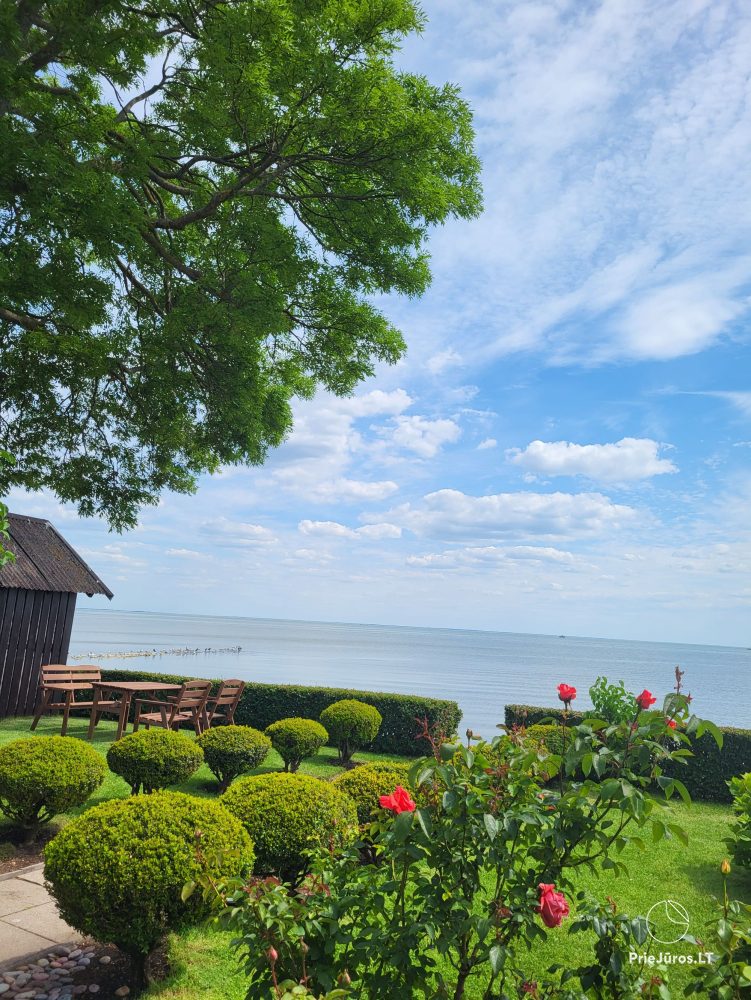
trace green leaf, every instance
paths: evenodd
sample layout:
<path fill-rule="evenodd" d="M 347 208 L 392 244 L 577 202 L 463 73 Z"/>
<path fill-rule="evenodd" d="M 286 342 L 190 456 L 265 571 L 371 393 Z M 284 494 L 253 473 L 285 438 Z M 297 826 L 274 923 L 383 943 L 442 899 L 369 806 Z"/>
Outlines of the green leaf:
<path fill-rule="evenodd" d="M 420 826 L 427 839 L 430 839 L 432 835 L 432 821 L 429 810 L 423 808 L 417 809 L 415 815 L 416 815 Z"/>
<path fill-rule="evenodd" d="M 497 835 L 499 827 L 497 819 L 493 815 L 486 813 L 483 817 L 484 824 L 491 841 L 493 841 Z"/>
<path fill-rule="evenodd" d="M 496 944 L 489 949 L 489 959 L 492 972 L 496 975 L 502 968 L 506 958 L 506 949 L 500 945 Z"/>

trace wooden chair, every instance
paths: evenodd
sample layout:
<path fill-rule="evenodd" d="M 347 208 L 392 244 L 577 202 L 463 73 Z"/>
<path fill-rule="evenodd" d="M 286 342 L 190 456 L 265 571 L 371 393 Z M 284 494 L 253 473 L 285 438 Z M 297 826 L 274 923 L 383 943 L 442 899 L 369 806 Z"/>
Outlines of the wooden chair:
<path fill-rule="evenodd" d="M 93 665 L 81 665 L 51 664 L 42 666 L 41 671 L 38 706 L 31 725 L 31 731 L 35 730 L 42 715 L 59 710 L 63 712 L 61 735 L 66 735 L 71 709 L 92 709 L 94 705 L 92 682 L 101 681 L 101 669 Z M 101 714 L 119 714 L 121 705 L 119 701 L 99 701 L 96 706 L 97 721 Z M 75 700 L 76 692 L 89 691 L 92 695 L 92 700 Z M 56 700 L 56 694 L 61 694 L 62 698 Z"/>
<path fill-rule="evenodd" d="M 222 681 L 216 695 L 207 699 L 205 725 L 209 729 L 216 719 L 224 719 L 228 725 L 235 725 L 234 715 L 245 687 L 245 681 L 233 679 Z"/>
<path fill-rule="evenodd" d="M 211 681 L 195 680 L 184 683 L 181 690 L 173 700 L 163 701 L 152 699 L 137 699 L 136 704 L 133 731 L 138 731 L 140 723 L 144 723 L 147 729 L 153 726 L 168 729 L 176 729 L 183 723 L 190 722 L 199 736 L 205 727 L 205 708 L 211 685 Z M 156 707 L 156 711 L 148 709 Z"/>

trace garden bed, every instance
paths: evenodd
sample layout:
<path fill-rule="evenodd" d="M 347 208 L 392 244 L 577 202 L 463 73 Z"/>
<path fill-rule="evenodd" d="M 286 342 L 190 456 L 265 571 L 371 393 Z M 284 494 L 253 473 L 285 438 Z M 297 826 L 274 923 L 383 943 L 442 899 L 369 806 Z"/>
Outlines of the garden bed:
<path fill-rule="evenodd" d="M 0 874 L 14 871 L 41 861 L 44 845 L 68 819 L 104 801 L 115 798 L 124 798 L 130 796 L 130 789 L 122 778 L 108 770 L 104 783 L 87 801 L 84 806 L 56 818 L 52 825 L 33 844 L 23 844 L 20 834 L 4 817 L 0 816 Z M 0 746 L 17 739 L 38 736 L 58 735 L 60 730 L 60 718 L 51 717 L 42 719 L 34 733 L 30 732 L 31 718 L 7 719 L 0 721 Z M 303 761 L 299 772 L 327 780 L 343 772 L 337 761 L 337 749 L 323 746 L 314 756 Z M 174 786 L 176 790 L 201 797 L 216 798 L 219 793 L 217 780 L 205 764 L 187 782 Z M 90 744 L 104 756 L 114 740 L 117 725 L 110 721 L 101 721 Z M 247 773 L 262 774 L 283 770 L 284 765 L 278 754 L 272 750 L 261 767 Z M 71 718 L 67 735 L 84 739 L 88 729 L 88 719 Z M 399 760 L 396 756 L 357 751 L 355 762 Z"/>

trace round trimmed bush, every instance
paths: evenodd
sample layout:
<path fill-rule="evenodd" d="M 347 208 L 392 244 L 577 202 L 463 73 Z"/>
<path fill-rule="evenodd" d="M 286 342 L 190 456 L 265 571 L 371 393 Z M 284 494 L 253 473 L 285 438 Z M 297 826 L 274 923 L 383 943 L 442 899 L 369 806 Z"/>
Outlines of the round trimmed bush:
<path fill-rule="evenodd" d="M 112 744 L 107 753 L 107 763 L 112 771 L 124 778 L 130 787 L 133 795 L 142 790 L 147 793 L 162 788 L 187 781 L 203 762 L 203 752 L 194 740 L 186 734 L 169 730 L 155 729 L 139 731 L 126 736 Z"/>
<path fill-rule="evenodd" d="M 248 726 L 228 725 L 209 729 L 197 738 L 197 743 L 203 752 L 206 763 L 219 780 L 220 791 L 225 791 L 234 779 L 245 772 L 259 767 L 271 749 L 272 741 L 260 731 Z"/>
<path fill-rule="evenodd" d="M 210 875 L 217 880 L 233 877 L 252 865 L 254 858 L 252 842 L 239 821 L 218 803 L 177 792 L 161 791 L 152 795 L 106 801 L 69 823 L 45 848 L 45 880 L 65 920 L 79 931 L 101 942 L 111 942 L 141 963 L 166 932 L 201 919 L 209 910 L 200 891 L 183 900 L 181 895 L 184 885 L 199 878 L 202 869 L 196 856 L 196 833 L 200 830 L 200 845 Z"/>
<path fill-rule="evenodd" d="M 41 825 L 48 822 L 57 814 L 82 805 L 103 782 L 107 772 L 103 759 L 89 744 L 73 737 L 51 736 L 15 740 L 0 749 L 0 809 L 10 820 L 23 828 L 30 838 Z"/>
<path fill-rule="evenodd" d="M 286 771 L 296 772 L 302 760 L 315 754 L 329 740 L 329 735 L 324 726 L 313 720 L 302 718 L 286 718 L 271 724 L 265 731 L 273 746 L 284 762 Z"/>
<path fill-rule="evenodd" d="M 410 766 L 405 764 L 382 762 L 372 762 L 337 775 L 331 783 L 351 797 L 356 804 L 359 823 L 364 824 L 371 822 L 379 811 L 379 800 L 381 796 L 391 794 L 397 785 L 408 788 L 410 783 L 408 778 Z"/>
<path fill-rule="evenodd" d="M 346 699 L 334 703 L 322 711 L 320 718 L 334 744 L 338 747 L 340 764 L 346 765 L 351 759 L 355 749 L 374 740 L 378 734 L 382 721 L 382 716 L 375 707 L 353 699 Z"/>
<path fill-rule="evenodd" d="M 222 804 L 242 822 L 254 843 L 256 854 L 256 872 L 260 874 L 274 873 L 293 880 L 305 869 L 307 853 L 333 836 L 335 847 L 342 847 L 356 836 L 357 814 L 354 801 L 330 783 L 305 775 L 277 772 L 269 774 L 238 779 L 221 798 Z"/>

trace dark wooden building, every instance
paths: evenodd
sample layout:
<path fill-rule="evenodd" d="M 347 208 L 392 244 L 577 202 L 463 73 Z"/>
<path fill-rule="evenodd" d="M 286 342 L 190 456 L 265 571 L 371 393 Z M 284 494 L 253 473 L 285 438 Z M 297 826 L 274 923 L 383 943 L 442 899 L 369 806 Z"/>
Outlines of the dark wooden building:
<path fill-rule="evenodd" d="M 113 596 L 111 591 L 47 520 L 10 513 L 8 520 L 10 540 L 3 545 L 15 554 L 16 560 L 0 568 L 0 717 L 32 714 L 36 702 L 40 667 L 44 664 L 66 663 L 77 597 L 79 593 Z"/>

